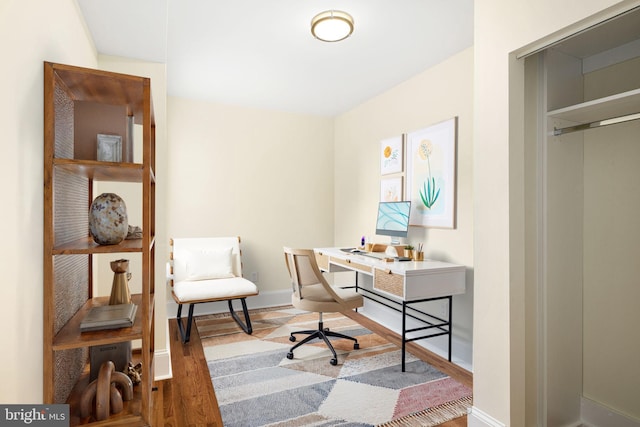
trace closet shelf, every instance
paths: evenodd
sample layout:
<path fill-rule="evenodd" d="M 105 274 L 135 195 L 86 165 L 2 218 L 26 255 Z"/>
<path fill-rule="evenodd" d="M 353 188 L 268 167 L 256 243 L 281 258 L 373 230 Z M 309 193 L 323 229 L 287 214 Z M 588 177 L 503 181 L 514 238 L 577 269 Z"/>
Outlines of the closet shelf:
<path fill-rule="evenodd" d="M 605 120 L 640 113 L 640 88 L 629 91 L 590 101 L 554 110 L 547 113 L 548 118 L 560 119 L 583 124 Z"/>

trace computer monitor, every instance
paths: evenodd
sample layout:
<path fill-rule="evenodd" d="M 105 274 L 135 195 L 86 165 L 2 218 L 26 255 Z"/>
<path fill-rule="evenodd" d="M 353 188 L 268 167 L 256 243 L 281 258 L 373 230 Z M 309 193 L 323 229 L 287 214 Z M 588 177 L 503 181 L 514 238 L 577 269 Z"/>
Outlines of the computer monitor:
<path fill-rule="evenodd" d="M 376 235 L 382 235 L 391 236 L 391 244 L 399 244 L 401 237 L 406 239 L 408 232 L 411 201 L 402 201 L 398 202 L 379 202 L 376 226 Z"/>

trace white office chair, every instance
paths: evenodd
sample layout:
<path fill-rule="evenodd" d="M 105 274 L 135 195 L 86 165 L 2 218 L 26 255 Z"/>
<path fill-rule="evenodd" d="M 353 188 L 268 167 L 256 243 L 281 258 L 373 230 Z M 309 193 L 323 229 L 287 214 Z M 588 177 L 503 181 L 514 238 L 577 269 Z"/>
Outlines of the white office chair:
<path fill-rule="evenodd" d="M 213 238 L 177 238 L 171 239 L 172 250 L 171 255 L 169 277 L 172 287 L 172 296 L 178 305 L 177 318 L 178 328 L 184 343 L 189 342 L 195 304 L 207 302 L 222 301 L 226 300 L 231 314 L 236 323 L 248 334 L 252 334 L 252 327 L 246 303 L 246 297 L 258 295 L 258 289 L 254 283 L 242 277 L 242 263 L 239 237 L 217 237 Z M 244 322 L 235 311 L 232 304 L 233 300 L 241 300 L 244 317 Z M 189 304 L 189 310 L 186 328 L 183 324 L 181 317 L 183 304 Z"/>

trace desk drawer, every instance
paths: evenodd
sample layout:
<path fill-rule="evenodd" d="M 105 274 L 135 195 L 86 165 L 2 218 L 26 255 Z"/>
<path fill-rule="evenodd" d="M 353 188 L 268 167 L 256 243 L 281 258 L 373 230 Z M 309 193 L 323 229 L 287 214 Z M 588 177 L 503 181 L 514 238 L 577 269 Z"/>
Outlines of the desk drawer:
<path fill-rule="evenodd" d="M 333 257 L 330 260 L 331 263 L 345 266 L 351 270 L 356 270 L 367 273 L 372 274 L 372 267 L 360 263 L 354 262 L 349 259 L 345 260 Z"/>
<path fill-rule="evenodd" d="M 404 285 L 404 276 L 392 273 L 389 270 L 375 269 L 374 275 L 373 286 L 374 289 L 386 292 L 397 296 L 401 298 L 405 298 Z"/>
<path fill-rule="evenodd" d="M 329 256 L 320 252 L 315 253 L 316 257 L 316 261 L 320 269 L 321 270 L 325 271 L 329 271 Z"/>

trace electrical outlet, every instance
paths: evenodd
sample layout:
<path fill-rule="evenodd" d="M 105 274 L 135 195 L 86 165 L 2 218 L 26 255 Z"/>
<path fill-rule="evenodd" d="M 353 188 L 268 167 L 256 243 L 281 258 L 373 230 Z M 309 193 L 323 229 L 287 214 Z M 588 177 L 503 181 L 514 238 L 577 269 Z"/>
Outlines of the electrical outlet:
<path fill-rule="evenodd" d="M 252 282 L 257 283 L 258 281 L 258 272 L 253 272 L 250 274 L 251 280 Z"/>

